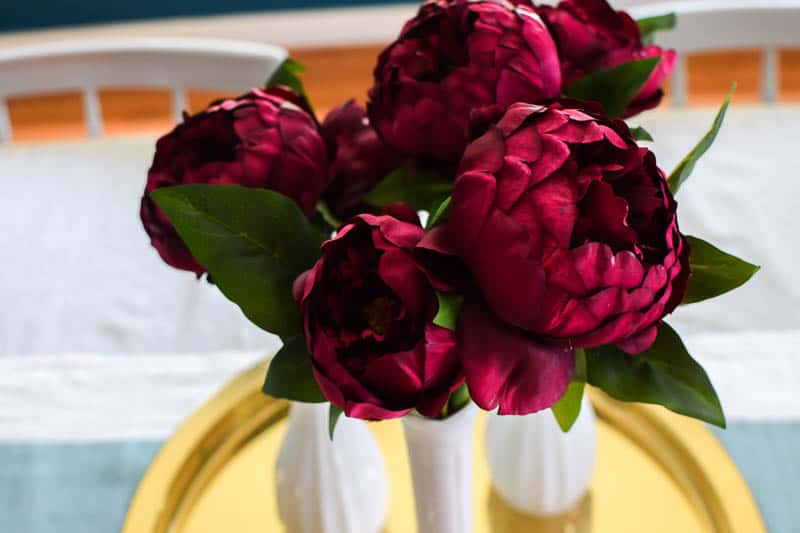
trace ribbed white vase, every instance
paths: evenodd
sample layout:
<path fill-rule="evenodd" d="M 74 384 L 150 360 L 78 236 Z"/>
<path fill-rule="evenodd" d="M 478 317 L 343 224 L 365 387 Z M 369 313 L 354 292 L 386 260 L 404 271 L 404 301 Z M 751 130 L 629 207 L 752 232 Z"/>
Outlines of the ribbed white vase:
<path fill-rule="evenodd" d="M 329 438 L 328 423 L 329 404 L 292 403 L 289 417 L 288 428 L 277 459 L 276 474 L 278 508 L 286 533 L 378 533 L 385 524 L 388 500 L 388 482 L 381 452 L 376 441 L 364 422 L 342 416 L 337 425 L 333 441 Z"/>
<path fill-rule="evenodd" d="M 506 416 L 490 415 L 487 421 L 485 443 L 493 487 L 510 506 L 529 515 L 554 515 L 564 513 L 576 505 L 587 490 L 593 474 L 596 451 L 596 416 L 589 400 L 584 396 L 579 417 L 568 433 L 563 433 L 550 410 L 526 416 Z"/>
<path fill-rule="evenodd" d="M 410 415 L 402 418 L 413 483 L 418 527 L 418 533 L 473 533 L 472 465 L 473 445 L 477 407 L 471 403 L 445 420 L 428 419 L 420 416 Z"/>

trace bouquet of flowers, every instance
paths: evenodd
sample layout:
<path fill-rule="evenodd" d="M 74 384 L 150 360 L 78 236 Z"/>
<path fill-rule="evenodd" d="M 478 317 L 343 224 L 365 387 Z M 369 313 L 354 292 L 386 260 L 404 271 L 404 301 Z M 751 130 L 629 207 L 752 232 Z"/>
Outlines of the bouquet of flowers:
<path fill-rule="evenodd" d="M 646 131 L 625 122 L 662 101 L 661 85 L 674 67 L 675 53 L 651 44 L 653 32 L 673 26 L 673 15 L 636 21 L 601 0 L 566 0 L 554 8 L 521 0 L 434 0 L 425 3 L 378 58 L 366 109 L 350 100 L 318 122 L 298 76 L 303 67 L 287 59 L 265 85 L 192 116 L 159 140 L 141 206 L 141 218 L 155 248 L 169 265 L 207 277 L 256 325 L 281 337 L 284 345 L 271 362 L 263 389 L 266 394 L 301 402 L 330 402 L 331 429 L 340 415 L 375 421 L 415 414 L 434 419 L 448 417 L 470 402 L 503 415 L 523 415 L 550 408 L 565 431 L 575 421 L 586 382 L 623 401 L 652 403 L 719 426 L 726 425 L 722 409 L 708 377 L 664 319 L 681 305 L 712 298 L 740 286 L 758 269 L 679 229 L 676 195 L 719 132 L 731 96 L 725 101 L 709 131 L 669 175 L 660 169 L 655 153 L 640 144 L 652 140 Z"/>

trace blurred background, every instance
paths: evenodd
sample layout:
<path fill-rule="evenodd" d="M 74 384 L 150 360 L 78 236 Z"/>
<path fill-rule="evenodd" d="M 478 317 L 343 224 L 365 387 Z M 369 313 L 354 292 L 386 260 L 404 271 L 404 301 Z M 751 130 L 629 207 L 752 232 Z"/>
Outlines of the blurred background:
<path fill-rule="evenodd" d="M 118 531 L 138 481 L 161 444 L 185 418 L 233 376 L 277 349 L 277 339 L 254 328 L 214 287 L 163 264 L 140 227 L 138 208 L 156 137 L 172 128 L 178 110 L 199 111 L 215 98 L 234 95 L 262 83 L 281 55 L 259 45 L 277 45 L 308 68 L 303 80 L 319 115 L 353 97 L 364 103 L 375 58 L 417 8 L 415 3 L 367 0 L 225 0 L 120 1 L 6 0 L 0 4 L 0 173 L 5 189 L 0 198 L 0 303 L 0 511 L 0 532 Z M 739 86 L 726 126 L 681 193 L 681 228 L 763 267 L 745 288 L 711 302 L 679 309 L 669 321 L 682 332 L 691 352 L 709 371 L 732 423 L 721 437 L 752 486 L 771 531 L 792 531 L 800 516 L 791 504 L 792 491 L 775 490 L 776 479 L 800 479 L 800 457 L 786 445 L 800 438 L 800 402 L 795 392 L 800 373 L 800 290 L 793 260 L 800 255 L 797 140 L 800 108 L 800 3 L 784 0 L 652 2 L 618 0 L 612 5 L 646 15 L 677 11 L 679 28 L 659 41 L 684 53 L 663 106 L 632 121 L 653 133 L 659 163 L 668 173 L 705 132 L 734 80 Z M 244 40 L 245 45 L 214 46 L 210 39 Z M 193 57 L 190 73 L 179 72 L 188 55 Z M 225 70 L 224 62 L 253 68 Z"/>
<path fill-rule="evenodd" d="M 336 1 L 330 0 L 274 1 L 234 0 L 223 2 L 216 0 L 159 2 L 155 0 L 132 2 L 61 2 L 42 0 L 23 2 L 13 0 L 0 6 L 0 48 L 67 40 L 152 37 L 204 37 L 237 39 L 285 46 L 307 69 L 304 80 L 317 108 L 323 112 L 351 97 L 364 101 L 376 55 L 397 32 L 401 23 L 415 11 L 415 4 L 392 1 L 356 0 Z M 730 88 L 730 80 L 736 80 L 739 85 L 736 100 L 738 104 L 759 102 L 762 95 L 763 55 L 758 47 L 747 49 L 697 52 L 688 57 L 688 103 L 692 105 L 717 105 Z M 40 140 L 49 137 L 79 137 L 86 132 L 82 122 L 80 93 L 75 93 L 12 97 L 8 102 L 10 116 L 15 125 L 15 141 Z M 169 126 L 169 92 L 165 90 L 100 90 L 107 135 L 162 131 Z M 789 44 L 778 52 L 780 76 L 777 92 L 782 102 L 800 102 L 800 51 Z M 188 102 L 190 110 L 199 110 L 220 92 L 190 91 Z M 623 8 L 665 3 L 644 0 L 618 0 L 612 5 Z M 729 0 L 726 7 L 768 5 L 769 1 Z M 718 5 L 715 1 L 672 2 L 676 5 Z"/>

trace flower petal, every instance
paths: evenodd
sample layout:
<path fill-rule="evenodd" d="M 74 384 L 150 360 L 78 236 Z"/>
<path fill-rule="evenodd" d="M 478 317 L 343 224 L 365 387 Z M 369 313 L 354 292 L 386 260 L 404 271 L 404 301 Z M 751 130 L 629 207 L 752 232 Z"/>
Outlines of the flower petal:
<path fill-rule="evenodd" d="M 549 407 L 559 400 L 569 384 L 574 364 L 574 350 L 564 345 L 551 345 L 522 331 L 503 324 L 488 312 L 475 304 L 466 305 L 460 316 L 458 330 L 461 355 L 466 381 L 472 398 L 482 408 L 489 411 L 499 407 L 499 414 L 510 414 L 521 415 L 533 413 Z"/>

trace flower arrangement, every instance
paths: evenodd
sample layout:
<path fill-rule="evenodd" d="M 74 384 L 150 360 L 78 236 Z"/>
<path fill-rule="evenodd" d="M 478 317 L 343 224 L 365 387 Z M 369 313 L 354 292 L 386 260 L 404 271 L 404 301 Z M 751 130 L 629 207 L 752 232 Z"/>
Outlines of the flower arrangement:
<path fill-rule="evenodd" d="M 650 135 L 620 120 L 656 106 L 664 95 L 659 86 L 672 71 L 676 54 L 648 43 L 656 30 L 672 27 L 674 16 L 636 21 L 601 0 L 567 0 L 555 7 L 497 0 L 427 1 L 378 58 L 367 111 L 351 100 L 317 123 L 298 76 L 303 67 L 288 59 L 266 85 L 189 117 L 158 142 L 140 213 L 153 245 L 168 264 L 210 278 L 255 324 L 285 340 L 265 380 L 265 393 L 301 401 L 330 401 L 334 412 L 371 420 L 400 417 L 414 411 L 437 418 L 471 398 L 483 409 L 521 415 L 552 407 L 565 428 L 585 382 L 623 400 L 651 402 L 721 426 L 725 419 L 710 381 L 663 319 L 680 305 L 715 297 L 744 283 L 757 269 L 701 240 L 680 234 L 674 196 L 719 131 L 730 97 L 709 132 L 668 178 L 658 166 L 655 154 L 640 145 Z M 429 211 L 426 229 L 420 223 L 417 211 Z"/>
<path fill-rule="evenodd" d="M 215 104 L 186 120 L 159 140 L 141 208 L 141 218 L 154 246 L 168 264 L 211 280 L 256 325 L 283 338 L 284 346 L 270 363 L 263 390 L 266 394 L 301 402 L 330 402 L 331 432 L 339 415 L 377 421 L 415 413 L 434 419 L 449 417 L 470 402 L 503 415 L 522 415 L 550 408 L 566 432 L 577 416 L 586 382 L 620 400 L 653 403 L 724 428 L 725 418 L 712 383 L 664 319 L 681 305 L 716 297 L 745 283 L 758 268 L 698 238 L 681 234 L 676 194 L 721 129 L 730 95 L 708 132 L 669 176 L 659 168 L 656 154 L 640 144 L 652 140 L 647 132 L 624 122 L 662 101 L 661 85 L 674 68 L 675 52 L 652 45 L 653 32 L 670 28 L 676 20 L 670 15 L 637 21 L 601 0 L 565 0 L 556 6 L 539 6 L 524 0 L 439 0 L 426 2 L 378 58 L 366 110 L 351 100 L 317 121 L 299 78 L 302 67 L 288 59 L 263 87 Z"/>

